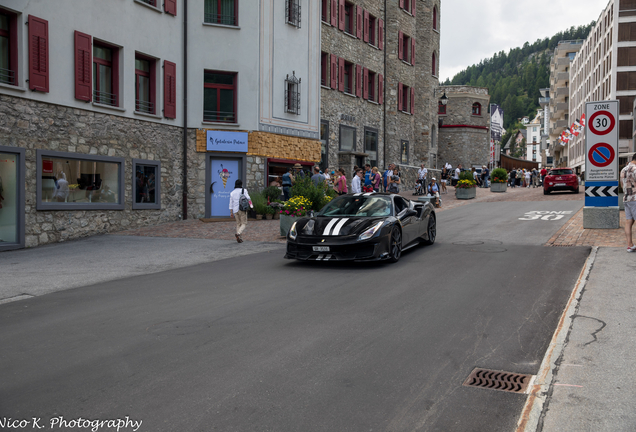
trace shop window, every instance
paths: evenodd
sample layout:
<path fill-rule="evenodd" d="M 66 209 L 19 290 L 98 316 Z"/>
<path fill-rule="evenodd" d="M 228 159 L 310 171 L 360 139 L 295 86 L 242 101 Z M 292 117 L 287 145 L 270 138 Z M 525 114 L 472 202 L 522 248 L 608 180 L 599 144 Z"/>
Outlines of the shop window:
<path fill-rule="evenodd" d="M 156 110 L 155 98 L 156 90 L 155 68 L 156 60 L 136 54 L 135 61 L 135 111 L 150 114 L 155 114 Z"/>
<path fill-rule="evenodd" d="M 480 116 L 481 114 L 481 104 L 477 102 L 472 105 L 472 115 L 476 116 Z"/>
<path fill-rule="evenodd" d="M 132 181 L 133 193 L 133 201 L 132 206 L 133 210 L 138 209 L 161 209 L 160 194 L 161 166 L 159 161 L 149 160 L 133 159 L 133 177 Z"/>
<path fill-rule="evenodd" d="M 287 74 L 285 81 L 285 109 L 287 113 L 300 114 L 300 89 L 301 79 L 295 77 L 295 70 L 291 77 Z"/>
<path fill-rule="evenodd" d="M 368 154 L 367 161 L 372 167 L 377 166 L 378 154 L 378 133 L 377 129 L 365 128 L 364 145 L 364 152 Z"/>
<path fill-rule="evenodd" d="M 350 152 L 355 150 L 356 136 L 356 130 L 355 128 L 343 125 L 340 125 L 339 148 L 340 151 L 348 151 Z"/>
<path fill-rule="evenodd" d="M 301 29 L 301 9 L 300 0 L 286 0 L 286 23 Z"/>
<path fill-rule="evenodd" d="M 17 51 L 18 47 L 17 40 L 17 15 L 0 9 L 0 83 L 12 85 L 17 85 L 17 76 L 18 60 Z"/>
<path fill-rule="evenodd" d="M 329 122 L 327 121 L 321 120 L 320 129 L 321 150 L 321 154 L 320 169 L 325 173 L 329 165 L 328 161 L 329 147 Z"/>
<path fill-rule="evenodd" d="M 229 72 L 205 71 L 204 76 L 204 121 L 210 122 L 237 123 L 236 108 L 236 88 L 237 74 Z"/>
<path fill-rule="evenodd" d="M 124 189 L 124 158 L 85 155 L 74 153 L 66 153 L 37 150 L 37 210 L 121 210 L 125 207 L 123 203 Z"/>
<path fill-rule="evenodd" d="M 204 7 L 204 23 L 218 24 L 234 26 L 238 26 L 238 0 L 205 0 Z"/>
<path fill-rule="evenodd" d="M 404 164 L 408 164 L 409 162 L 409 142 L 402 139 L 400 147 L 401 148 L 400 152 L 401 156 L 401 163 Z"/>
<path fill-rule="evenodd" d="M 21 248 L 25 246 L 24 226 L 25 220 L 25 154 L 26 150 L 22 148 L 0 146 L 0 251 L 5 250 Z"/>

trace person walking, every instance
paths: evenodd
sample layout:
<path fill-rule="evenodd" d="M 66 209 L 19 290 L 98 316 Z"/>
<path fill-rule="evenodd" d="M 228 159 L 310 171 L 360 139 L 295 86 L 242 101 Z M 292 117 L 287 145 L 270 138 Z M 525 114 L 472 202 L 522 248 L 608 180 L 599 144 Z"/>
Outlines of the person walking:
<path fill-rule="evenodd" d="M 525 173 L 525 180 L 526 188 L 529 188 L 530 186 L 532 173 L 528 170 L 526 170 Z"/>
<path fill-rule="evenodd" d="M 391 162 L 383 174 L 383 189 L 386 193 L 388 186 L 388 180 L 391 175 L 392 175 L 394 166 Z"/>
<path fill-rule="evenodd" d="M 547 171 L 545 167 L 543 167 L 540 172 L 541 178 L 541 186 L 543 186 L 543 183 L 545 178 L 547 174 Z"/>
<path fill-rule="evenodd" d="M 424 164 L 422 162 L 420 169 L 418 169 L 418 181 L 422 186 L 422 190 L 425 191 L 427 190 L 427 177 L 428 171 Z"/>
<path fill-rule="evenodd" d="M 636 247 L 633 242 L 632 229 L 636 215 L 636 152 L 632 157 L 631 162 L 624 168 L 620 171 L 620 181 L 621 181 L 624 193 L 625 219 L 625 232 L 627 244 L 627 252 L 636 252 Z"/>
<path fill-rule="evenodd" d="M 482 175 L 483 181 L 482 181 L 484 189 L 489 187 L 489 180 L 490 172 L 487 166 L 484 165 L 482 169 Z"/>
<path fill-rule="evenodd" d="M 247 225 L 247 209 L 253 207 L 249 193 L 242 186 L 242 180 L 238 179 L 235 182 L 235 188 L 230 194 L 229 206 L 230 212 L 230 216 L 235 218 L 236 222 L 236 231 L 235 236 L 238 243 L 243 243 L 242 234 Z M 246 203 L 245 198 L 248 202 Z M 246 204 L 247 208 L 245 208 Z"/>
<path fill-rule="evenodd" d="M 362 191 L 361 186 L 362 181 L 363 173 L 362 169 L 358 168 L 357 168 L 355 172 L 355 174 L 352 180 L 351 189 L 354 194 L 363 192 Z"/>
<path fill-rule="evenodd" d="M 516 180 L 517 172 L 515 168 L 513 167 L 509 174 L 511 188 L 515 188 L 516 184 Z"/>
<path fill-rule="evenodd" d="M 448 169 L 444 166 L 441 172 L 441 192 L 442 194 L 447 193 L 447 189 L 446 186 L 448 174 Z"/>
<path fill-rule="evenodd" d="M 457 184 L 459 180 L 459 176 L 462 170 L 462 165 L 460 164 L 459 163 L 456 169 L 455 168 L 454 175 L 452 181 L 452 186 L 456 187 Z"/>

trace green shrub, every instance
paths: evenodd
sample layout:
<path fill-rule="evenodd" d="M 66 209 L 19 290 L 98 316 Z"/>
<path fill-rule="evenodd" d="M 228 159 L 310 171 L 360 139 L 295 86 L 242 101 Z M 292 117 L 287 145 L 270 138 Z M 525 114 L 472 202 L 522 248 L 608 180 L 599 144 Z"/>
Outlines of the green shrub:
<path fill-rule="evenodd" d="M 259 192 L 260 193 L 254 193 L 251 197 L 254 210 L 257 214 L 263 215 L 267 213 L 267 209 L 268 207 L 266 198 L 263 193 Z"/>
<path fill-rule="evenodd" d="M 459 173 L 459 180 L 467 180 L 474 181 L 474 179 L 472 171 L 468 170 L 466 170 Z"/>
<path fill-rule="evenodd" d="M 508 178 L 507 171 L 503 168 L 496 168 L 494 169 L 493 169 L 490 176 L 491 182 L 496 183 L 506 183 Z"/>
<path fill-rule="evenodd" d="M 291 190 L 291 197 L 302 196 L 311 202 L 311 209 L 317 211 L 321 209 L 327 201 L 331 201 L 325 197 L 327 196 L 331 197 L 336 195 L 335 191 L 329 189 L 326 184 L 321 183 L 317 186 L 312 182 L 309 176 L 304 176 L 303 178 L 297 179 Z"/>
<path fill-rule="evenodd" d="M 278 187 L 274 186 L 269 186 L 262 191 L 263 195 L 269 199 L 269 202 L 272 202 L 276 200 L 280 197 L 281 193 L 280 189 Z"/>

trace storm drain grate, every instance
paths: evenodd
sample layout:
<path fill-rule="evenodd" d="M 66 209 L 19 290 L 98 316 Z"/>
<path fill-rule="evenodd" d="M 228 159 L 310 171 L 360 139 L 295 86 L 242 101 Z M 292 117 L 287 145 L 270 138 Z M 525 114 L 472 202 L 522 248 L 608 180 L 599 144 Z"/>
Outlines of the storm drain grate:
<path fill-rule="evenodd" d="M 532 379 L 532 375 L 513 373 L 475 368 L 463 384 L 465 386 L 517 393 L 525 393 Z"/>

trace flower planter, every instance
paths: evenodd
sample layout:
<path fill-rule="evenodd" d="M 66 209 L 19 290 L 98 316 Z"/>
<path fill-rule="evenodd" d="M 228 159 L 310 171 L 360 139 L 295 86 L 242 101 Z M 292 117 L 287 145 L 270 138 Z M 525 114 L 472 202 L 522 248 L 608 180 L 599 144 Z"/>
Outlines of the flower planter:
<path fill-rule="evenodd" d="M 456 198 L 459 199 L 465 199 L 463 200 L 476 198 L 476 189 L 477 188 L 474 187 L 470 188 L 456 188 Z"/>
<path fill-rule="evenodd" d="M 265 215 L 265 219 L 270 220 L 274 219 L 273 218 L 273 214 L 268 213 L 268 214 Z"/>
<path fill-rule="evenodd" d="M 280 214 L 279 224 L 280 228 L 280 235 L 282 236 L 286 236 L 294 222 L 297 220 L 297 217 L 283 214 Z"/>
<path fill-rule="evenodd" d="M 261 214 L 256 214 L 256 220 L 261 220 L 263 219 L 263 215 Z"/>
<path fill-rule="evenodd" d="M 491 184 L 490 188 L 491 192 L 506 192 L 507 188 L 507 183 L 491 183 Z"/>

